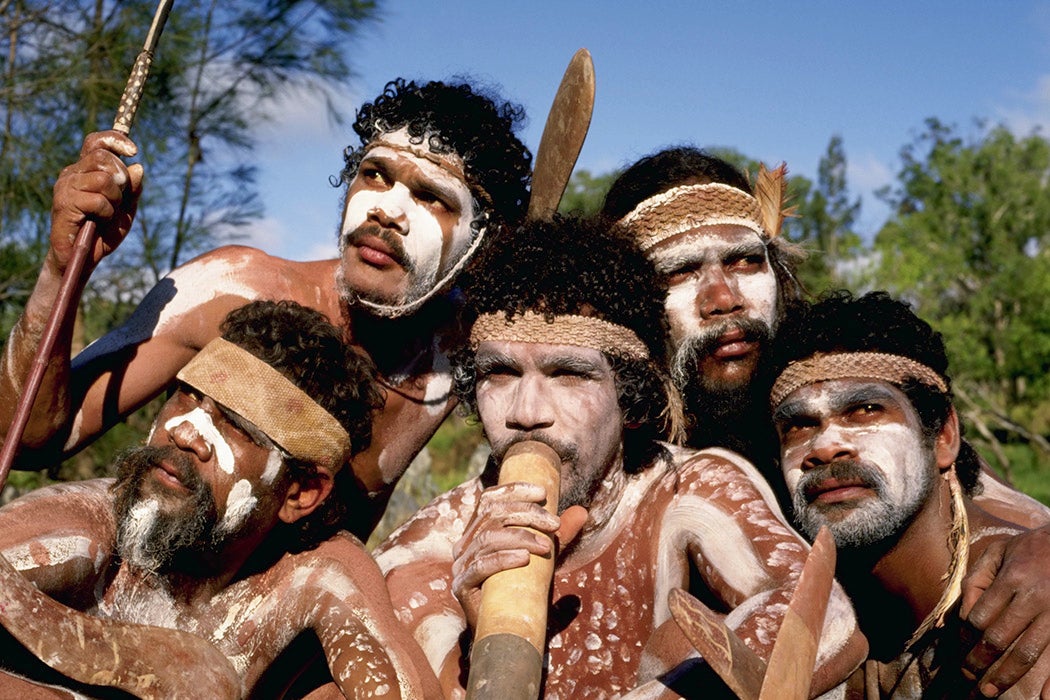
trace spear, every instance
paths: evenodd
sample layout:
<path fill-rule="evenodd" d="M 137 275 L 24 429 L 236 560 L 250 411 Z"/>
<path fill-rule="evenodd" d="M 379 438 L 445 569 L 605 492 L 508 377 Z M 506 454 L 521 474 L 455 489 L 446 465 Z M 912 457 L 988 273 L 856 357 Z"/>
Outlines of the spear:
<path fill-rule="evenodd" d="M 97 239 L 96 223 L 89 219 L 82 226 L 74 240 L 74 246 L 70 261 L 63 275 L 56 301 L 51 310 L 6 438 L 0 453 L 0 491 L 5 484 L 45 373 L 61 327 L 67 319 L 74 301 L 76 288 L 80 281 L 89 255 Z M 155 49 L 174 0 L 160 0 L 142 50 L 138 55 L 118 107 L 113 129 L 127 135 L 133 122 L 152 63 Z"/>

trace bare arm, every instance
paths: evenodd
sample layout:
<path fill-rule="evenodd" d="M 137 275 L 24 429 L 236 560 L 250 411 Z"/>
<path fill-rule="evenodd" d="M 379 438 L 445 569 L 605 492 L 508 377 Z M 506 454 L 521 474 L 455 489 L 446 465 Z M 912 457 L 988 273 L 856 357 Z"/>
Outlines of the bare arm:
<path fill-rule="evenodd" d="M 311 576 L 310 585 L 317 597 L 311 606 L 314 616 L 310 623 L 323 647 L 333 679 L 347 698 L 396 697 L 408 699 L 442 697 L 437 682 L 421 650 L 408 631 L 397 619 L 381 572 L 373 559 L 355 539 L 341 535 L 325 543 L 318 551 L 326 560 Z"/>
<path fill-rule="evenodd" d="M 105 255 L 114 250 L 128 233 L 141 190 L 142 170 L 140 164 L 126 167 L 120 158 L 135 155 L 136 147 L 126 136 L 110 131 L 90 135 L 85 139 L 79 161 L 63 170 L 54 187 L 50 246 L 35 286 L 21 317 L 12 331 L 0 363 L 0 429 L 5 436 L 51 309 L 55 303 L 64 273 L 70 260 L 75 236 L 88 217 L 97 221 L 99 237 L 86 265 L 84 278 L 76 290 L 75 301 L 79 301 L 87 277 Z M 73 318 L 72 313 L 59 330 L 53 355 L 47 360 L 47 370 L 25 433 L 25 443 L 37 447 L 55 434 L 67 430 L 71 417 L 71 401 L 68 390 Z"/>
<path fill-rule="evenodd" d="M 0 509 L 0 553 L 41 591 L 71 607 L 82 609 L 94 603 L 95 584 L 111 562 L 115 541 L 115 527 L 109 490 L 112 479 L 98 479 L 44 487 L 17 499 Z"/>
<path fill-rule="evenodd" d="M 724 622 L 764 661 L 768 661 L 788 604 L 810 547 L 788 526 L 761 476 L 751 465 L 735 455 L 730 459 L 704 456 L 690 460 L 681 471 L 683 487 L 676 499 L 674 517 L 664 519 L 683 528 L 693 565 L 709 589 L 731 609 Z M 867 646 L 856 624 L 851 605 L 841 587 L 833 587 L 818 650 L 812 693 L 819 694 L 839 684 L 863 661 Z M 661 533 L 661 542 L 675 542 L 674 533 Z"/>

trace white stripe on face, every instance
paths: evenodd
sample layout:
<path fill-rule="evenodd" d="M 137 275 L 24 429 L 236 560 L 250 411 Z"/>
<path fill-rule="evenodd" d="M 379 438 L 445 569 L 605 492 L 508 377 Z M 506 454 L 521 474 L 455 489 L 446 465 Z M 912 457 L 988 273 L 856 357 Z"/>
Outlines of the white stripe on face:
<path fill-rule="evenodd" d="M 712 284 L 719 281 L 729 286 L 740 300 L 745 317 L 758 320 L 773 328 L 776 320 L 778 291 L 776 277 L 769 263 L 766 243 L 756 232 L 741 226 L 735 226 L 730 229 L 720 225 L 702 227 L 664 242 L 651 250 L 650 255 L 659 272 L 672 278 L 666 303 L 673 339 L 676 343 L 696 333 L 703 321 L 699 310 Z M 745 254 L 760 255 L 766 260 L 759 270 L 750 266 L 730 264 L 735 257 Z M 675 272 L 682 269 L 688 270 L 692 273 L 676 279 Z"/>
<path fill-rule="evenodd" d="M 165 422 L 164 429 L 169 432 L 182 423 L 188 423 L 194 427 L 198 434 L 210 447 L 215 457 L 217 464 L 222 471 L 232 475 L 234 466 L 234 456 L 231 448 L 214 424 L 210 416 L 202 408 L 198 407 L 188 413 L 176 416 Z"/>
<path fill-rule="evenodd" d="M 431 161 L 404 151 L 380 145 L 367 151 L 366 157 L 392 161 L 406 161 L 419 171 L 430 189 L 453 203 L 460 211 L 446 242 L 441 224 L 430 209 L 416 199 L 413 192 L 402 182 L 396 181 L 385 191 L 363 190 L 357 192 L 348 200 L 341 231 L 343 238 L 367 222 L 369 210 L 380 208 L 391 218 L 403 217 L 399 223 L 402 227 L 402 243 L 408 258 L 415 270 L 410 286 L 408 300 L 425 294 L 456 265 L 469 248 L 473 237 L 469 226 L 473 216 L 473 198 L 466 183 Z M 382 138 L 393 145 L 416 148 L 426 148 L 426 138 L 423 145 L 412 144 L 406 128 L 385 134 Z"/>

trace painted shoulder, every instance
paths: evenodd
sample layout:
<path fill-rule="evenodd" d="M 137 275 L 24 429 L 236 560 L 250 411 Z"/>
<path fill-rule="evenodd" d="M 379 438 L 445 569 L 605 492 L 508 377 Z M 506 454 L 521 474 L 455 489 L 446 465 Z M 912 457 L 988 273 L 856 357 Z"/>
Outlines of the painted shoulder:
<path fill-rule="evenodd" d="M 454 545 L 462 536 L 476 508 L 481 489 L 479 480 L 474 478 L 439 496 L 418 511 L 406 522 L 390 534 L 374 551 L 374 556 L 384 575 L 388 575 L 395 568 L 423 560 L 446 560 L 451 562 L 453 558 L 452 550 Z"/>

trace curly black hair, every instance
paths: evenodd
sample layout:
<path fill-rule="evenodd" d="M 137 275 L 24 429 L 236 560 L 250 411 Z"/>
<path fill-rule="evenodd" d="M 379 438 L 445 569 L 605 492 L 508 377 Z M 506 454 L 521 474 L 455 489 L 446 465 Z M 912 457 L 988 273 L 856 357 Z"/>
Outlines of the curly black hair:
<path fill-rule="evenodd" d="M 386 84 L 382 94 L 358 110 L 353 127 L 360 139 L 360 146 L 348 146 L 344 151 L 344 168 L 340 175 L 339 183 L 349 183 L 354 177 L 370 143 L 381 134 L 407 127 L 409 136 L 420 145 L 426 138 L 429 149 L 436 153 L 454 152 L 463 158 L 468 187 L 484 211 L 471 225 L 476 229 L 484 224 L 487 215 L 495 225 L 517 225 L 522 219 L 528 202 L 532 154 L 514 132 L 525 120 L 524 109 L 462 82 L 452 83 L 433 81 L 421 85 L 399 78 Z M 485 196 L 479 196 L 479 188 L 487 194 L 488 204 Z"/>
<path fill-rule="evenodd" d="M 602 220 L 557 216 L 549 220 L 531 221 L 516 230 L 501 232 L 465 272 L 461 282 L 469 314 L 503 313 L 509 319 L 530 310 L 548 316 L 577 314 L 593 316 L 632 330 L 648 349 L 650 359 L 642 360 L 606 352 L 615 373 L 618 398 L 626 423 L 640 428 L 629 431 L 633 444 L 645 446 L 632 454 L 651 455 L 649 447 L 671 427 L 664 424 L 678 396 L 669 390 L 667 375 L 667 325 L 662 304 L 667 291 L 651 264 L 628 231 L 608 228 Z M 474 352 L 463 346 L 453 356 L 455 384 L 453 389 L 469 411 L 476 412 Z M 629 441 L 625 434 L 625 452 Z"/>
<path fill-rule="evenodd" d="M 847 290 L 827 292 L 815 304 L 799 304 L 780 326 L 770 354 L 770 377 L 776 378 L 790 362 L 809 357 L 818 352 L 878 352 L 903 356 L 927 366 L 943 378 L 948 388 L 947 393 L 916 380 L 909 380 L 899 387 L 910 400 L 920 419 L 926 439 L 932 442 L 949 417 L 952 406 L 951 378 L 948 374 L 948 360 L 942 336 L 913 312 L 909 304 L 895 299 L 885 292 L 872 292 L 856 298 Z M 977 493 L 980 466 L 978 456 L 965 440 L 955 464 L 960 483 L 969 495 Z"/>
<path fill-rule="evenodd" d="M 346 429 L 351 441 L 351 454 L 356 454 L 370 446 L 373 415 L 384 405 L 384 396 L 376 380 L 376 372 L 371 360 L 354 350 L 343 341 L 342 332 L 321 313 L 288 300 L 252 302 L 229 313 L 221 325 L 221 336 L 265 362 L 286 377 L 332 415 Z M 345 467 L 336 474 L 334 492 L 314 513 L 298 522 L 299 545 L 307 549 L 325 540 L 341 527 L 346 515 L 346 498 L 341 497 L 343 490 L 355 488 L 351 471 Z M 300 481 L 316 473 L 316 465 L 286 455 L 286 480 Z"/>
<path fill-rule="evenodd" d="M 649 198 L 678 186 L 717 183 L 729 185 L 753 196 L 753 191 L 746 174 L 730 163 L 693 146 L 681 145 L 666 148 L 641 158 L 623 171 L 612 184 L 603 203 L 601 215 L 612 221 L 618 221 L 628 214 L 639 204 Z M 802 258 L 801 251 L 778 236 L 768 243 L 770 261 L 776 276 L 780 297 L 784 303 L 802 298 L 803 289 L 796 276 L 797 267 Z"/>

